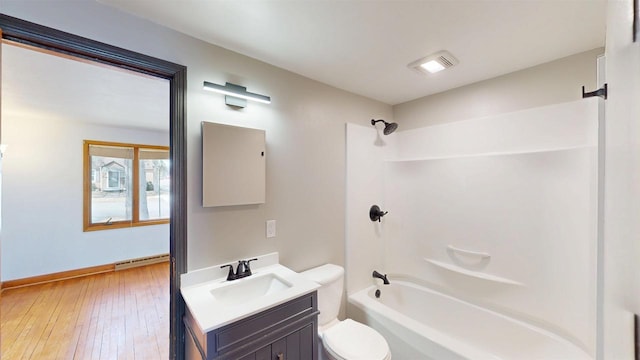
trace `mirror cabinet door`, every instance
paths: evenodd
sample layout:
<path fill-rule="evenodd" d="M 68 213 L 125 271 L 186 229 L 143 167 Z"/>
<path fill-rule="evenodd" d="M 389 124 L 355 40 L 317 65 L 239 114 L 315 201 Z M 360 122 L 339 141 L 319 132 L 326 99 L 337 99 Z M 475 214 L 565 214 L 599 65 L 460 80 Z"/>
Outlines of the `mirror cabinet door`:
<path fill-rule="evenodd" d="M 257 204 L 265 203 L 266 177 L 265 172 L 266 168 L 265 143 L 266 132 L 262 130 L 206 122 L 202 122 L 203 173 L 203 207 Z"/>

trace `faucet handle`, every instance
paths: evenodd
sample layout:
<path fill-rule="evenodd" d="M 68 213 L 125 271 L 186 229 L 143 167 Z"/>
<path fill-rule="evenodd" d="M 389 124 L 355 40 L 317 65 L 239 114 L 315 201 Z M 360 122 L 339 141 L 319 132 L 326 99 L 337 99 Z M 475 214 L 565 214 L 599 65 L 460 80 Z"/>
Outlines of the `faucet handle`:
<path fill-rule="evenodd" d="M 246 260 L 244 261 L 245 267 L 245 272 L 247 273 L 247 277 L 248 276 L 252 274 L 251 272 L 250 263 L 252 261 L 258 260 L 257 258 L 253 258 L 253 259 Z"/>
<path fill-rule="evenodd" d="M 245 277 L 252 275 L 252 273 L 250 267 L 250 262 L 259 259 L 255 258 L 254 259 L 246 260 L 239 260 L 238 263 L 235 275 L 235 279 L 237 279 Z"/>
<path fill-rule="evenodd" d="M 228 271 L 227 281 L 234 280 L 238 277 L 237 276 L 234 272 L 233 267 L 233 265 L 229 264 L 219 267 L 222 268 L 229 267 L 229 273 Z"/>

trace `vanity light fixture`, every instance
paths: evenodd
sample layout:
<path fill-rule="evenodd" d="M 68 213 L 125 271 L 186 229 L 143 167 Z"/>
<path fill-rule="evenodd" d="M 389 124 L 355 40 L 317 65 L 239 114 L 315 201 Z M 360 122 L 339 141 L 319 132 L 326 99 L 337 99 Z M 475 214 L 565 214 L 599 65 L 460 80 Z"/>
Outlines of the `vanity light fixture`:
<path fill-rule="evenodd" d="M 248 92 L 246 91 L 246 87 L 226 82 L 224 86 L 210 82 L 204 81 L 203 89 L 224 94 L 225 94 L 225 103 L 231 106 L 243 108 L 246 106 L 246 100 L 250 100 L 268 104 L 272 103 L 269 96 Z"/>
<path fill-rule="evenodd" d="M 440 51 L 440 52 L 433 54 L 415 61 L 409 64 L 408 63 L 408 67 L 417 71 L 430 75 L 446 69 L 458 64 L 460 62 L 447 51 Z"/>

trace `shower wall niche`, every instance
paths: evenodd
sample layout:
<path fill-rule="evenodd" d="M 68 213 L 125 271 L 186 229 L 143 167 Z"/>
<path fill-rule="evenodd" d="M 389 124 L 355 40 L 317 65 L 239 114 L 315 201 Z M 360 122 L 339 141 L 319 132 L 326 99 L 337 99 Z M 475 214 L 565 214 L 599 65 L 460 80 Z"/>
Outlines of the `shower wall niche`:
<path fill-rule="evenodd" d="M 551 331 L 573 342 L 591 354 L 595 354 L 597 253 L 597 144 L 597 99 L 586 100 L 542 107 L 508 114 L 402 131 L 389 137 L 389 144 L 381 148 L 370 145 L 368 158 L 365 137 L 372 144 L 377 132 L 348 125 L 347 132 L 347 275 L 365 277 L 374 267 L 388 272 L 391 282 L 394 276 L 408 276 L 431 287 L 483 307 L 488 307 Z M 356 208 L 367 202 L 376 203 L 389 212 L 379 224 L 366 221 L 366 211 Z M 361 196 L 372 196 L 358 191 L 367 172 L 379 183 L 367 185 L 378 190 L 373 198 L 363 200 Z M 350 294 L 371 284 L 372 279 L 351 281 L 347 284 Z M 373 248 L 364 261 L 358 251 L 366 245 Z M 368 159 L 369 164 L 357 163 L 357 158 Z"/>

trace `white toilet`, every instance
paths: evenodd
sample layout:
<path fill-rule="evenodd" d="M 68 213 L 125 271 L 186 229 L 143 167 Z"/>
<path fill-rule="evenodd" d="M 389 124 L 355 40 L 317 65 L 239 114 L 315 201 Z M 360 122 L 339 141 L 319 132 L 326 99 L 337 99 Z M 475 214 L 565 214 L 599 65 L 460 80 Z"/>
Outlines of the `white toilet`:
<path fill-rule="evenodd" d="M 320 312 L 318 320 L 318 333 L 320 340 L 320 348 L 325 349 L 320 351 L 320 359 L 341 360 L 388 360 L 392 358 L 389 347 L 384 337 L 375 330 L 365 325 L 350 319 L 339 321 L 337 317 L 342 299 L 344 279 L 344 269 L 338 265 L 327 264 L 300 273 L 307 278 L 321 285 L 318 290 L 318 308 Z"/>

